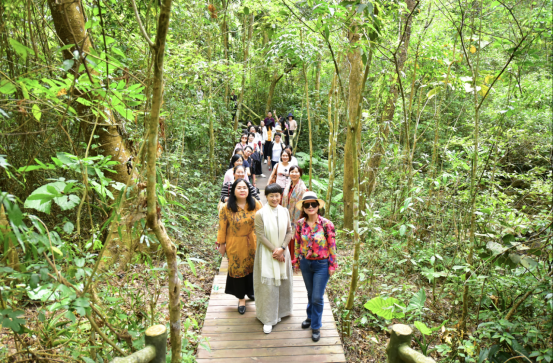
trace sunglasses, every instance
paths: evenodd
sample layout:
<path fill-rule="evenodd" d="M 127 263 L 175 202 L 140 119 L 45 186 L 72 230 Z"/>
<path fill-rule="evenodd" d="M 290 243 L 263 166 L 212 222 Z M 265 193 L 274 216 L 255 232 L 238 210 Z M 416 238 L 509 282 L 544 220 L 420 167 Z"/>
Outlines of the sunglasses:
<path fill-rule="evenodd" d="M 303 208 L 311 208 L 309 207 L 317 208 L 319 205 L 320 204 L 316 201 L 312 202 L 304 202 L 303 204 Z"/>

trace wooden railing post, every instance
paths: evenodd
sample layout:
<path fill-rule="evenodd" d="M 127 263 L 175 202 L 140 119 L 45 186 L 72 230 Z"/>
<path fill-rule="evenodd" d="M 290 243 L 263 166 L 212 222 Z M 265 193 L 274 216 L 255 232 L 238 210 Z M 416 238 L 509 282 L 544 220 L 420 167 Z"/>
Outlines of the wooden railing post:
<path fill-rule="evenodd" d="M 167 328 L 163 325 L 156 325 L 147 329 L 145 333 L 145 347 L 129 356 L 121 358 L 115 358 L 112 363 L 165 363 L 166 359 L 167 333 Z"/>
<path fill-rule="evenodd" d="M 386 349 L 388 358 L 387 363 L 436 363 L 434 359 L 425 356 L 421 353 L 410 348 L 410 346 L 413 330 L 408 325 L 400 324 L 395 324 L 391 326 L 391 333 L 390 340 Z"/>

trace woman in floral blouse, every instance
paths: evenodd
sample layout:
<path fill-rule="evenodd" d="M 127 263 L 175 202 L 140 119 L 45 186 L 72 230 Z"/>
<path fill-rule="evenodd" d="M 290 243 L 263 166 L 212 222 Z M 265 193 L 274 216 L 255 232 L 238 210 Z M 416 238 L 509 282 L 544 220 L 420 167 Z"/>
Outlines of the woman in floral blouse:
<path fill-rule="evenodd" d="M 336 254 L 335 231 L 333 223 L 322 216 L 325 203 L 313 192 L 307 190 L 296 206 L 302 213 L 296 225 L 296 230 L 294 238 L 295 244 L 295 250 L 294 271 L 301 270 L 308 294 L 307 318 L 302 324 L 302 329 L 312 328 L 312 340 L 316 342 L 320 340 L 320 332 L 324 303 L 324 294 L 329 277 L 333 275 L 337 267 Z"/>
<path fill-rule="evenodd" d="M 233 184 L 230 193 L 229 199 L 219 213 L 219 227 L 217 237 L 217 245 L 221 255 L 227 254 L 229 265 L 225 293 L 233 295 L 239 299 L 238 306 L 238 312 L 243 315 L 246 311 L 245 300 L 245 295 L 254 300 L 253 270 L 256 251 L 256 238 L 254 228 L 254 223 L 256 212 L 263 207 L 260 202 L 255 200 L 250 192 L 247 184 L 244 179 L 237 179 Z"/>

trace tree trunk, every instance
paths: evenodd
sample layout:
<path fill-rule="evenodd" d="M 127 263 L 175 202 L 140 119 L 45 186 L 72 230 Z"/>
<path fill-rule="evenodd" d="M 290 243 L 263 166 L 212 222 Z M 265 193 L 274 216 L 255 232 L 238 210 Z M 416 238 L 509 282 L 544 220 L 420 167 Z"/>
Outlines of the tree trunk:
<path fill-rule="evenodd" d="M 160 109 L 162 102 L 164 54 L 169 25 L 172 0 L 163 0 L 158 18 L 157 33 L 154 46 L 153 85 L 152 104 L 150 112 L 150 117 L 147 121 L 148 144 L 147 157 L 147 225 L 155 234 L 162 246 L 167 260 L 169 291 L 170 337 L 172 355 L 171 359 L 172 363 L 178 363 L 181 359 L 180 287 L 180 281 L 178 277 L 177 248 L 170 239 L 163 224 L 158 218 L 156 187 L 156 169 L 159 121 Z"/>
<path fill-rule="evenodd" d="M 344 211 L 344 228 L 348 229 L 352 229 L 353 225 L 354 188 L 358 188 L 358 185 L 354 184 L 354 173 L 358 173 L 354 165 L 358 158 L 355 144 L 360 140 L 360 132 L 358 112 L 359 112 L 359 101 L 361 96 L 362 70 L 361 49 L 355 46 L 361 35 L 352 31 L 349 36 L 351 49 L 347 55 L 351 67 L 349 79 L 348 104 L 348 122 L 345 149 L 344 152 L 344 180 L 343 189 Z"/>
<path fill-rule="evenodd" d="M 64 59 L 69 60 L 73 59 L 73 52 L 77 50 L 80 54 L 79 61 L 74 62 L 71 73 L 77 78 L 83 74 L 78 72 L 80 65 L 84 63 L 87 74 L 91 83 L 99 83 L 96 72 L 90 69 L 84 58 L 89 52 L 91 47 L 90 36 L 85 28 L 85 23 L 83 10 L 78 2 L 69 2 L 59 3 L 55 0 L 48 0 L 55 28 L 62 45 L 75 44 L 74 46 L 63 51 Z M 127 184 L 128 176 L 125 163 L 131 158 L 131 153 L 126 147 L 113 114 L 110 110 L 105 109 L 102 113 L 104 119 L 99 121 L 110 126 L 96 127 L 96 133 L 99 137 L 96 141 L 101 145 L 100 150 L 103 156 L 111 156 L 112 160 L 120 162 L 111 168 L 117 172 L 105 174 L 115 181 Z M 77 103 L 76 110 L 80 118 L 89 122 L 81 123 L 86 131 L 86 140 L 88 141 L 94 123 L 94 116 L 90 106 Z M 91 98 L 91 94 L 82 94 L 78 89 L 73 89 L 75 97 Z"/>
<path fill-rule="evenodd" d="M 312 190 L 312 160 L 313 156 L 312 133 L 312 129 L 310 112 L 309 97 L 309 92 L 307 75 L 305 63 L 303 65 L 303 71 L 305 83 L 305 90 L 306 104 L 308 120 L 309 140 L 309 157 L 310 155 L 309 164 L 309 190 Z"/>
<path fill-rule="evenodd" d="M 334 126 L 332 119 L 332 106 L 333 96 L 336 85 L 336 73 L 334 73 L 333 79 L 331 85 L 328 96 L 328 123 L 329 129 L 328 152 L 328 159 L 329 179 L 326 197 L 325 200 L 327 207 L 327 212 L 330 212 L 330 205 L 332 197 L 333 184 L 334 180 L 334 167 L 335 163 L 334 154 L 335 149 L 334 138 L 335 131 Z"/>
<path fill-rule="evenodd" d="M 372 194 L 376 185 L 376 179 L 381 160 L 385 150 L 385 144 L 391 129 L 390 127 L 395 111 L 395 105 L 399 95 L 399 88 L 398 83 L 393 83 L 390 90 L 390 94 L 384 107 L 380 122 L 379 129 L 380 138 L 378 137 L 375 144 L 371 150 L 368 166 L 367 193 L 367 199 Z M 400 41 L 399 54 L 397 58 L 396 71 L 401 72 L 406 61 L 411 34 L 412 16 L 413 11 L 417 3 L 413 0 L 405 0 L 407 6 L 408 12 L 402 14 L 402 23 L 405 24 L 405 29 Z M 398 72 L 397 77 L 401 76 Z"/>
<path fill-rule="evenodd" d="M 283 76 L 285 74 L 278 75 L 276 71 L 273 75 L 269 89 L 268 97 L 266 105 L 265 114 L 267 114 L 271 109 L 274 92 L 276 85 Z"/>
<path fill-rule="evenodd" d="M 244 21 L 243 28 L 244 26 L 243 39 L 243 47 L 244 53 L 241 89 L 235 117 L 234 126 L 234 131 L 238 130 L 238 123 L 242 106 L 245 87 L 245 84 L 247 73 L 249 47 L 251 40 L 253 32 L 253 27 L 254 15 L 252 14 L 250 15 L 244 15 Z"/>

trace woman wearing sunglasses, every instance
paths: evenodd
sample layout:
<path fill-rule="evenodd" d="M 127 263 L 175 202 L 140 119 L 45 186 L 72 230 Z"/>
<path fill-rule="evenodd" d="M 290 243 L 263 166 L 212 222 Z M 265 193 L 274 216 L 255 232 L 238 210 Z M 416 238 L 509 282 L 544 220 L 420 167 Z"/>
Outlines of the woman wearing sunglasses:
<path fill-rule="evenodd" d="M 336 254 L 335 231 L 333 223 L 324 217 L 324 201 L 318 198 L 315 192 L 306 191 L 301 200 L 296 204 L 296 208 L 301 210 L 301 216 L 296 225 L 296 230 L 294 238 L 295 248 L 294 271 L 301 270 L 308 294 L 307 319 L 301 323 L 303 329 L 312 328 L 312 341 L 317 342 L 320 338 L 320 332 L 324 303 L 324 294 L 329 277 L 333 275 L 337 267 Z"/>

